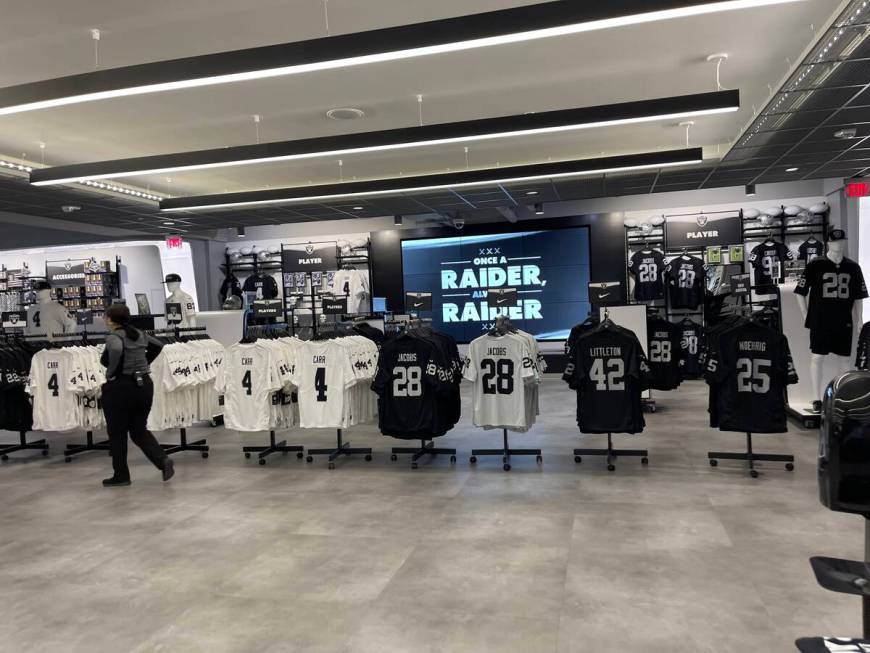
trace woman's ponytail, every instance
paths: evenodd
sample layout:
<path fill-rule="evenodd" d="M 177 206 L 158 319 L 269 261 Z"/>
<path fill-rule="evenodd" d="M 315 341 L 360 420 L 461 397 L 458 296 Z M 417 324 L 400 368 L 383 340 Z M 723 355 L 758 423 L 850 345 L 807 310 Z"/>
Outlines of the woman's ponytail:
<path fill-rule="evenodd" d="M 113 304 L 106 310 L 106 316 L 113 322 L 122 327 L 127 337 L 133 341 L 137 341 L 141 335 L 140 331 L 130 324 L 131 316 L 129 308 L 124 304 Z"/>

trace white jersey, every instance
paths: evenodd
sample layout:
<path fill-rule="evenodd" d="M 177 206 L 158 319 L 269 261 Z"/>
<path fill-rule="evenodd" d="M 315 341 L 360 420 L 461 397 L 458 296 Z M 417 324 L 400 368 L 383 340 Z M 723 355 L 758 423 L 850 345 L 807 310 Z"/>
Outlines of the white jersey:
<path fill-rule="evenodd" d="M 227 427 L 239 431 L 263 431 L 270 430 L 273 396 L 282 386 L 280 372 L 276 367 L 275 357 L 270 348 L 259 343 L 237 343 L 226 350 L 217 384 L 217 390 L 224 395 L 224 419 Z"/>
<path fill-rule="evenodd" d="M 79 427 L 82 421 L 81 406 L 74 388 L 74 359 L 69 351 L 62 349 L 48 349 L 37 352 L 32 359 L 27 391 L 33 398 L 33 416 L 34 430 L 47 431 L 68 431 Z"/>
<path fill-rule="evenodd" d="M 473 422 L 475 426 L 501 428 L 524 431 L 529 428 L 526 399 L 526 383 L 536 380 L 536 366 L 527 341 L 520 336 L 510 334 L 499 336 L 484 335 L 470 343 L 464 367 L 463 377 L 474 384 L 473 399 Z"/>
<path fill-rule="evenodd" d="M 300 426 L 304 428 L 342 428 L 347 425 L 346 402 L 349 397 L 346 391 L 354 385 L 356 378 L 353 365 L 347 351 L 334 341 L 317 341 L 305 343 L 297 349 L 297 359 L 291 374 L 292 383 L 297 389 L 299 408 Z"/>
<path fill-rule="evenodd" d="M 46 334 L 50 339 L 53 334 L 58 334 L 74 332 L 76 328 L 76 322 L 67 308 L 55 301 L 52 301 L 33 305 L 27 308 L 27 325 L 25 329 L 25 335 L 35 335 Z"/>
<path fill-rule="evenodd" d="M 368 303 L 369 288 L 368 275 L 356 269 L 341 269 L 334 274 L 332 284 L 332 292 L 338 297 L 347 296 L 348 313 L 363 313 L 368 312 L 369 302 Z"/>
<path fill-rule="evenodd" d="M 191 326 L 191 319 L 195 317 L 196 313 L 196 308 L 192 296 L 183 291 L 178 290 L 166 298 L 166 304 L 180 304 L 180 314 L 174 313 L 170 315 L 167 308 L 165 312 L 167 325 L 171 327 L 178 327 L 182 328 Z"/>

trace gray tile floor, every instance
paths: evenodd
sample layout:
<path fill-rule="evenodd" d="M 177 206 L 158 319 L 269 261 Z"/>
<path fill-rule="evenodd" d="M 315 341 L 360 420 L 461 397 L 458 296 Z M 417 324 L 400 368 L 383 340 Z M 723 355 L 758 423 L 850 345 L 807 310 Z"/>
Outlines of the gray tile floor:
<path fill-rule="evenodd" d="M 106 491 L 98 483 L 110 471 L 107 456 L 91 453 L 67 465 L 57 453 L 67 436 L 51 436 L 52 458 L 18 454 L 0 468 L 0 649 L 5 652 L 333 652 L 671 652 L 792 651 L 795 637 L 814 634 L 860 634 L 859 601 L 826 593 L 814 581 L 807 558 L 814 554 L 859 558 L 864 550 L 861 519 L 829 512 L 818 503 L 814 467 L 817 433 L 793 428 L 789 434 L 757 437 L 757 450 L 795 452 L 798 469 L 790 474 L 778 464 L 767 464 L 756 481 L 737 462 L 709 468 L 706 450 L 742 450 L 742 437 L 706 428 L 706 386 L 693 381 L 672 394 L 659 393 L 660 412 L 648 416 L 648 429 L 641 437 L 617 436 L 617 444 L 649 446 L 651 466 L 624 459 L 613 474 L 596 458 L 573 463 L 572 446 L 599 446 L 602 436 L 580 437 L 574 419 L 574 398 L 558 379 L 547 379 L 542 394 L 544 415 L 531 434 L 512 438 L 517 445 L 543 446 L 545 463 L 517 459 L 511 473 L 502 472 L 499 458 L 468 466 L 470 447 L 498 445 L 499 435 L 473 429 L 468 409 L 459 427 L 441 442 L 461 449 L 456 466 L 441 457 L 412 471 L 405 460 L 390 463 L 388 450 L 394 443 L 370 426 L 351 430 L 350 440 L 377 448 L 374 461 L 345 460 L 332 472 L 321 459 L 310 465 L 291 456 L 271 458 L 265 468 L 243 458 L 238 445 L 264 438 L 204 428 L 214 451 L 207 461 L 192 453 L 176 456 L 178 476 L 165 486 L 136 449 L 131 451 L 134 485 Z M 327 445 L 334 432 L 294 432 L 287 439 L 311 446 Z"/>

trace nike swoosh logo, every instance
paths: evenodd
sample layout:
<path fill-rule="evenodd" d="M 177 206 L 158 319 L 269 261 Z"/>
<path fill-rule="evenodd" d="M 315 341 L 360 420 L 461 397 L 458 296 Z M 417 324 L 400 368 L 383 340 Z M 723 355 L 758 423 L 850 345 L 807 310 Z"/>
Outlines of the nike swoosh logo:
<path fill-rule="evenodd" d="M 501 304 L 509 300 L 507 299 L 497 299 L 496 303 L 499 304 Z"/>
<path fill-rule="evenodd" d="M 414 303 L 413 307 L 419 307 L 423 305 L 422 301 L 421 303 Z"/>
<path fill-rule="evenodd" d="M 607 297 L 611 294 L 609 292 L 607 293 L 603 293 L 599 294 L 599 298 L 602 298 Z"/>

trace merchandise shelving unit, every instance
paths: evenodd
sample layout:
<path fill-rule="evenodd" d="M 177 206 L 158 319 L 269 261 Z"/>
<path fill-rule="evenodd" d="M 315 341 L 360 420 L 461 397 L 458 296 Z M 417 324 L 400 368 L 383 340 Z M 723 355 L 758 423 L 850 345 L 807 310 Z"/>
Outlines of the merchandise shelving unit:
<path fill-rule="evenodd" d="M 109 305 L 122 297 L 120 277 L 121 265 L 121 256 L 115 256 L 115 269 L 111 270 L 111 263 L 107 262 L 107 269 L 98 271 L 85 271 L 85 284 L 81 286 L 70 286 L 53 288 L 52 293 L 54 298 L 71 312 L 76 313 L 82 310 L 92 310 L 94 318 L 100 317 Z M 65 261 L 46 261 L 46 266 L 51 263 L 67 262 Z"/>

